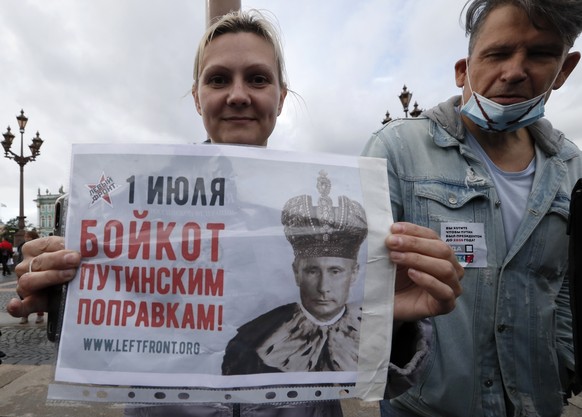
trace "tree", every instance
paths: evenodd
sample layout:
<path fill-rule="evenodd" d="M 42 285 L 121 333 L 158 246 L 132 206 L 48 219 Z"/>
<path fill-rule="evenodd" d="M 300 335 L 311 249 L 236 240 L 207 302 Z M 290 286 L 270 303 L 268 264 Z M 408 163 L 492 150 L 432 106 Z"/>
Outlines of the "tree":
<path fill-rule="evenodd" d="M 16 217 L 9 220 L 4 226 L 4 230 L 1 232 L 0 237 L 3 237 L 10 242 L 14 242 L 14 235 L 18 230 L 18 218 Z M 33 225 L 25 220 L 25 230 L 33 229 Z"/>

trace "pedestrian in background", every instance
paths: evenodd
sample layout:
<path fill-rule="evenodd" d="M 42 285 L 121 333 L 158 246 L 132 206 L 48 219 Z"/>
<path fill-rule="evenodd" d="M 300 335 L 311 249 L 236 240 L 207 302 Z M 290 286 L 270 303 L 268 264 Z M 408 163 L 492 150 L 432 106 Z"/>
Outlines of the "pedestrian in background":
<path fill-rule="evenodd" d="M 13 246 L 6 238 L 2 237 L 2 241 L 0 243 L 0 260 L 2 267 L 3 276 L 11 275 L 11 271 L 8 263 L 9 259 L 12 259 L 13 253 Z"/>
<path fill-rule="evenodd" d="M 0 351 L 0 364 L 2 364 L 2 362 L 1 358 L 3 358 L 7 355 L 2 351 Z M 2 336 L 1 330 L 0 332 L 0 336 Z"/>

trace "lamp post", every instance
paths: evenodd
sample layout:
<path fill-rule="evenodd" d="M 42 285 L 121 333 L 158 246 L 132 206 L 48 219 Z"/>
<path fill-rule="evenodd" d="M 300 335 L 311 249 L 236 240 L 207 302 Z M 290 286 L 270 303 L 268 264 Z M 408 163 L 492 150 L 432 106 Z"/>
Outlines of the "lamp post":
<path fill-rule="evenodd" d="M 385 115 L 385 117 L 382 121 L 382 123 L 383 125 L 390 122 L 391 120 L 392 122 L 392 119 L 388 110 Z"/>
<path fill-rule="evenodd" d="M 422 112 L 424 110 L 419 109 L 418 107 L 419 107 L 416 101 L 415 102 L 413 107 L 415 108 L 410 112 L 411 117 L 415 118 L 419 116 Z"/>
<path fill-rule="evenodd" d="M 412 92 L 408 91 L 406 85 L 404 85 L 402 91 L 399 96 L 405 115 L 405 117 L 408 117 L 408 107 L 412 97 Z"/>
<path fill-rule="evenodd" d="M 38 131 L 29 146 L 31 155 L 25 157 L 23 148 L 25 128 L 28 120 L 22 109 L 20 115 L 16 117 L 21 135 L 20 154 L 14 153 L 11 148 L 14 137 L 9 126 L 3 135 L 4 139 L 1 143 L 4 149 L 6 158 L 14 160 L 20 167 L 20 196 L 19 205 L 18 230 L 14 237 L 14 246 L 17 246 L 24 241 L 25 227 L 24 204 L 24 184 L 23 179 L 24 175 L 24 166 L 29 162 L 35 161 L 36 157 L 40 155 L 40 149 L 43 143 Z"/>
<path fill-rule="evenodd" d="M 407 89 L 405 84 L 402 91 L 398 97 L 402 105 L 404 113 L 406 118 L 408 118 L 409 112 L 409 107 L 413 94 L 412 92 Z M 416 101 L 414 104 L 414 109 L 410 112 L 410 116 L 414 118 L 419 116 L 423 111 L 417 107 L 419 107 Z M 387 111 L 385 117 L 382 121 L 382 125 L 388 123 L 393 120 L 390 115 L 389 111 Z"/>

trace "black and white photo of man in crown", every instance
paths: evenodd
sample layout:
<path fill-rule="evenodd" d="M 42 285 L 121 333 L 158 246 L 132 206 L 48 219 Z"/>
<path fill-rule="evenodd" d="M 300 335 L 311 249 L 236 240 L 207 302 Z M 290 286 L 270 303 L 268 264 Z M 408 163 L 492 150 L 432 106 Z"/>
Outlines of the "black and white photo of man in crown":
<path fill-rule="evenodd" d="M 366 238 L 368 229 L 365 211 L 361 204 L 345 196 L 340 196 L 336 207 L 330 197 L 331 183 L 325 171 L 321 171 L 317 180 L 317 189 L 320 195 L 316 207 L 312 203 L 312 196 L 302 195 L 291 198 L 285 203 L 281 216 L 285 236 L 293 248 L 294 256 L 292 267 L 299 294 L 299 302 L 287 304 L 274 309 L 241 326 L 226 348 L 222 366 L 222 374 L 229 375 L 281 372 L 340 371 L 357 371 L 361 307 L 348 304 L 351 288 L 358 276 L 359 266 L 357 261 L 360 247 Z"/>

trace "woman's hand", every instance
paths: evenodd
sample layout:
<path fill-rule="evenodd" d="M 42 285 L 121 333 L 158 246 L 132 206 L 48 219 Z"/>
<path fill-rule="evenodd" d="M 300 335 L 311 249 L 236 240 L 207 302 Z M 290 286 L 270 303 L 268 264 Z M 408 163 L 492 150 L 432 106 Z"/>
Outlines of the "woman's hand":
<path fill-rule="evenodd" d="M 23 261 L 16 266 L 15 270 L 18 277 L 17 292 L 21 299 L 14 298 L 8 303 L 7 308 L 8 313 L 15 317 L 24 317 L 39 311 L 47 311 L 49 303 L 49 297 L 51 287 L 66 283 L 73 279 L 81 260 L 80 254 L 75 251 L 64 249 L 64 241 L 62 237 L 51 236 L 32 240 L 22 246 Z"/>

